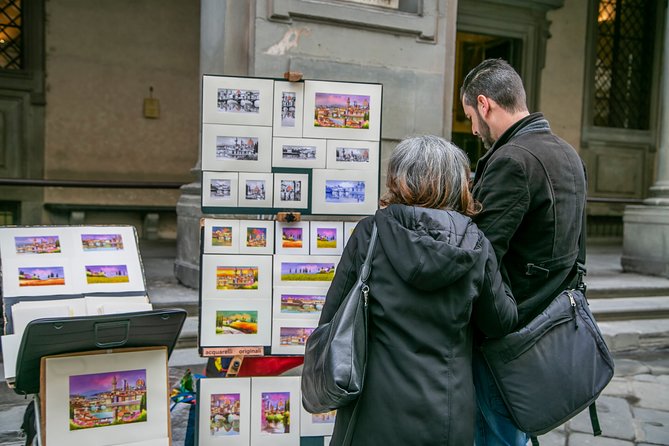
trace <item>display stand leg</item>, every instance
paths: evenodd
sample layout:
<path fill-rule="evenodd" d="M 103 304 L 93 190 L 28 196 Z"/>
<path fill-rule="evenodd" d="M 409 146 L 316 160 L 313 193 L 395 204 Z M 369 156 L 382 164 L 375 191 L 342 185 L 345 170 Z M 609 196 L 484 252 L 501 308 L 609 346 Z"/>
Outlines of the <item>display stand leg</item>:
<path fill-rule="evenodd" d="M 35 424 L 36 434 L 32 444 L 35 446 L 39 446 L 42 444 L 41 437 L 41 421 L 40 417 L 41 413 L 41 402 L 38 394 L 34 394 L 33 397 L 34 404 Z"/>

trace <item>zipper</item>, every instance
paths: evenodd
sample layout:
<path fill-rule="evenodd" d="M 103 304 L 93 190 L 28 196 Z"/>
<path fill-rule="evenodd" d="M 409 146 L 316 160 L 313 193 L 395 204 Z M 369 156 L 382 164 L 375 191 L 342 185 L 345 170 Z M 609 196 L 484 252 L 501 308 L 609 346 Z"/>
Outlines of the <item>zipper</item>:
<path fill-rule="evenodd" d="M 567 293 L 569 297 L 570 301 L 570 305 L 571 305 L 574 317 L 575 327 L 575 329 L 578 329 L 577 312 L 577 308 L 576 302 L 571 291 L 568 291 Z"/>

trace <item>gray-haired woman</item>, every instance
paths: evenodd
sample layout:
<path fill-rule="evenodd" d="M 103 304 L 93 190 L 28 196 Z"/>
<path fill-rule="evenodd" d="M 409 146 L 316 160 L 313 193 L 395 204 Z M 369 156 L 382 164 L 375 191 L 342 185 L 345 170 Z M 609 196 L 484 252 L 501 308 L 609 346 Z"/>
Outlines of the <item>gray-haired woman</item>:
<path fill-rule="evenodd" d="M 338 411 L 331 445 L 342 445 L 347 433 L 352 445 L 449 445 L 460 446 L 473 444 L 475 406 L 471 367 L 473 337 L 476 330 L 489 337 L 503 336 L 515 326 L 517 318 L 515 302 L 502 280 L 492 246 L 469 218 L 480 210 L 468 188 L 469 170 L 467 155 L 456 146 L 437 136 L 420 136 L 402 140 L 390 158 L 387 177 L 387 192 L 381 199 L 382 210 L 360 221 L 346 246 L 327 296 L 319 324 L 329 322 L 355 281 L 369 244 L 373 222 L 377 223 L 379 240 L 373 256 L 369 304 L 369 344 L 367 373 L 362 394 L 356 402 Z M 353 409 L 357 403 L 356 417 L 352 419 Z"/>

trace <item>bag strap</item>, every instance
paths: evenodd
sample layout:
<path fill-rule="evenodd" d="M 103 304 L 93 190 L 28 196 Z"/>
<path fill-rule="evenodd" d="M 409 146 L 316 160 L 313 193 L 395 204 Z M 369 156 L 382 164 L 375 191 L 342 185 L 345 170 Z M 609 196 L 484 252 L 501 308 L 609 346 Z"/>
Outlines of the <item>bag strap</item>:
<path fill-rule="evenodd" d="M 368 279 L 371 272 L 371 260 L 375 246 L 378 236 L 378 232 L 377 227 L 374 221 L 369 246 L 367 252 L 366 257 L 362 266 L 360 275 L 362 283 L 366 284 Z"/>

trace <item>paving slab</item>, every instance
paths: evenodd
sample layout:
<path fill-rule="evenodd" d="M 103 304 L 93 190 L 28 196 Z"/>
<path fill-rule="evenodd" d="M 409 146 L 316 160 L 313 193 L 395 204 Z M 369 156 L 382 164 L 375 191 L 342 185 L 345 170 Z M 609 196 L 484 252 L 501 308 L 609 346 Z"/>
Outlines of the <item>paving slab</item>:
<path fill-rule="evenodd" d="M 595 437 L 591 434 L 574 433 L 569 436 L 569 445 L 586 446 L 635 446 L 634 442 L 630 441 L 622 440 L 600 436 Z"/>
<path fill-rule="evenodd" d="M 659 445 L 669 445 L 669 412 L 665 411 L 640 408 L 632 408 L 639 433 L 640 431 L 639 440 L 652 444 Z"/>
<path fill-rule="evenodd" d="M 637 379 L 638 377 L 632 377 L 630 383 L 633 394 L 639 400 L 634 406 L 648 409 L 667 410 L 669 405 L 669 384 L 658 380 L 651 381 L 647 380 L 651 375 L 641 375 L 641 379 Z"/>
<path fill-rule="evenodd" d="M 636 436 L 633 415 L 629 403 L 626 399 L 622 398 L 606 396 L 600 396 L 596 403 L 599 421 L 602 432 L 602 436 L 625 440 L 634 440 Z M 589 415 L 589 410 L 588 408 L 569 421 L 569 428 L 571 431 L 592 434 L 592 427 Z"/>
<path fill-rule="evenodd" d="M 555 430 L 543 435 L 538 437 L 539 443 L 540 441 L 540 446 L 567 446 L 567 434 L 563 431 L 559 431 Z"/>

